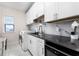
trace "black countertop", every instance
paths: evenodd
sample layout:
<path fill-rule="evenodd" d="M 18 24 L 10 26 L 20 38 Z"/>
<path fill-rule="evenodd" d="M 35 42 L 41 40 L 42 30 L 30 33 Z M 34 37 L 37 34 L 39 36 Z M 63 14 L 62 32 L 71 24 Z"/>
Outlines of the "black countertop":
<path fill-rule="evenodd" d="M 73 51 L 78 52 L 78 56 L 79 54 L 79 40 L 75 40 L 73 45 L 70 41 L 70 37 L 61 36 L 57 35 L 52 35 L 46 34 L 42 36 L 36 35 L 32 33 L 28 33 L 31 35 L 44 40 L 49 42 L 52 43 L 56 44 L 63 47 L 70 49 L 69 52 L 72 52 Z M 52 44 L 52 45 L 53 45 L 54 44 Z M 71 53 L 71 54 L 72 54 L 73 53 Z M 71 51 L 71 50 L 72 50 L 72 51 Z"/>

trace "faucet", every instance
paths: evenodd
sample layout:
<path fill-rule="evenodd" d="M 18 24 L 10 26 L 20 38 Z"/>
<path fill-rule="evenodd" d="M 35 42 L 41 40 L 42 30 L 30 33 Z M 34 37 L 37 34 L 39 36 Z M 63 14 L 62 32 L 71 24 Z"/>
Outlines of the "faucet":
<path fill-rule="evenodd" d="M 39 35 L 42 35 L 43 31 L 42 26 L 42 24 L 39 24 Z"/>
<path fill-rule="evenodd" d="M 39 25 L 39 31 L 38 31 L 40 36 L 44 35 L 45 31 L 44 29 L 44 25 L 45 24 L 41 23 Z"/>

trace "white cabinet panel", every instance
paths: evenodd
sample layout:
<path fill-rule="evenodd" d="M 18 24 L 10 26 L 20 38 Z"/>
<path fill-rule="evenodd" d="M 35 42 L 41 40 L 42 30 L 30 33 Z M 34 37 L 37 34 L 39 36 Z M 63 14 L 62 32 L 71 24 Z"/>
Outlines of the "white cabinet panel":
<path fill-rule="evenodd" d="M 79 10 L 78 12 L 79 7 L 79 3 L 71 2 L 66 2 L 68 3 L 64 2 L 59 2 L 58 5 L 58 17 L 59 19 L 72 16 L 79 15 Z"/>
<path fill-rule="evenodd" d="M 44 11 L 45 17 L 45 22 L 52 21 L 58 19 L 64 18 L 72 16 L 79 15 L 79 3 L 75 2 L 45 2 L 44 5 L 44 9 L 45 13 Z"/>
<path fill-rule="evenodd" d="M 72 2 L 72 15 L 79 15 L 79 3 L 77 2 Z"/>
<path fill-rule="evenodd" d="M 34 56 L 36 52 L 36 39 L 32 36 L 30 36 L 30 51 Z"/>
<path fill-rule="evenodd" d="M 38 41 L 37 43 L 37 38 L 33 36 L 29 35 L 28 34 L 29 39 L 28 40 L 28 48 L 33 55 L 35 56 L 39 55 L 37 53 L 37 45 Z"/>
<path fill-rule="evenodd" d="M 38 37 L 38 49 L 37 47 L 38 52 L 38 56 L 44 56 L 45 54 L 45 48 L 44 43 L 45 43 L 43 39 L 39 39 Z"/>
<path fill-rule="evenodd" d="M 48 2 L 44 4 L 44 9 L 45 13 L 44 11 L 45 15 L 45 22 L 53 20 L 56 20 L 57 16 L 56 16 L 58 9 L 58 4 L 55 2 Z"/>
<path fill-rule="evenodd" d="M 29 13 L 27 13 L 26 16 L 26 24 L 30 24 L 33 23 L 33 19 L 32 18 L 33 16 Z M 31 18 L 31 16 L 32 16 L 32 17 Z"/>
<path fill-rule="evenodd" d="M 44 3 L 42 2 L 40 3 L 39 1 L 36 6 L 38 11 L 37 10 L 36 17 L 39 17 L 44 14 Z"/>
<path fill-rule="evenodd" d="M 58 17 L 59 19 L 71 16 L 73 15 L 73 10 L 72 12 L 73 9 L 71 1 L 70 3 L 68 2 L 69 3 L 61 2 L 59 3 L 58 4 Z"/>
<path fill-rule="evenodd" d="M 34 38 L 32 40 L 31 49 L 32 47 L 31 51 L 34 56 L 37 56 L 37 39 L 35 37 L 31 37 Z"/>
<path fill-rule="evenodd" d="M 44 8 L 43 10 L 44 6 L 43 7 L 44 3 L 42 2 L 36 2 L 32 7 L 33 10 L 32 11 L 34 17 L 32 18 L 35 19 L 39 17 L 44 14 Z"/>
<path fill-rule="evenodd" d="M 27 33 L 27 37 L 28 41 L 27 42 L 29 51 L 31 48 L 31 42 L 30 37 Z"/>
<path fill-rule="evenodd" d="M 44 52 L 45 54 L 44 50 L 45 52 L 44 48 L 45 50 L 44 45 L 44 40 L 41 39 L 30 35 L 27 35 L 29 39 L 28 40 L 28 48 L 33 55 L 34 56 L 44 56 Z"/>
<path fill-rule="evenodd" d="M 23 50 L 27 50 L 28 48 L 28 43 L 27 45 L 28 41 L 27 43 L 28 39 L 26 33 L 26 32 L 22 34 L 22 46 Z"/>
<path fill-rule="evenodd" d="M 40 44 L 39 47 L 39 51 L 38 55 L 40 56 L 44 56 L 45 54 L 44 55 L 45 51 L 44 49 L 45 49 L 43 45 Z"/>
<path fill-rule="evenodd" d="M 33 20 L 39 17 L 44 14 L 44 10 L 43 12 L 44 8 L 43 10 L 44 5 L 43 7 L 43 2 L 37 2 L 35 3 L 34 3 L 30 9 L 26 14 L 26 23 L 29 24 L 33 23 Z"/>

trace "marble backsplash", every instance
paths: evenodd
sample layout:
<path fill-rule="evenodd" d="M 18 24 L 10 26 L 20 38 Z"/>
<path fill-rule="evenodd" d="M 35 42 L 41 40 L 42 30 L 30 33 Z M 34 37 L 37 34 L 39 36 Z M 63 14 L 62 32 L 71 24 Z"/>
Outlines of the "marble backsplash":
<path fill-rule="evenodd" d="M 71 23 L 72 25 L 73 21 L 67 21 L 65 22 L 66 21 L 62 22 L 52 23 L 46 23 L 46 25 L 44 27 L 45 31 L 43 31 L 47 34 L 49 34 L 54 35 L 52 34 L 57 35 L 65 36 L 69 37 L 70 36 L 69 32 L 70 34 L 73 30 L 71 27 Z M 32 24 L 29 26 L 30 30 L 32 30 L 39 24 Z M 57 26 L 61 29 L 63 29 L 61 31 L 57 31 Z M 77 33 L 79 36 L 79 26 L 77 29 Z M 78 17 L 77 20 L 79 19 Z M 78 22 L 79 24 L 79 21 L 77 21 Z"/>

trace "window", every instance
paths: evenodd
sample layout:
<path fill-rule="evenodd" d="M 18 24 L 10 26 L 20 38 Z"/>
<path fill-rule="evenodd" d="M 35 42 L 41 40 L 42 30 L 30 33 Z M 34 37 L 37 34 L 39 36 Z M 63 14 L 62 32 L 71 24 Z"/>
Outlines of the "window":
<path fill-rule="evenodd" d="M 5 32 L 14 32 L 14 17 L 10 16 L 5 16 L 4 22 L 5 24 L 4 28 L 5 26 Z"/>

